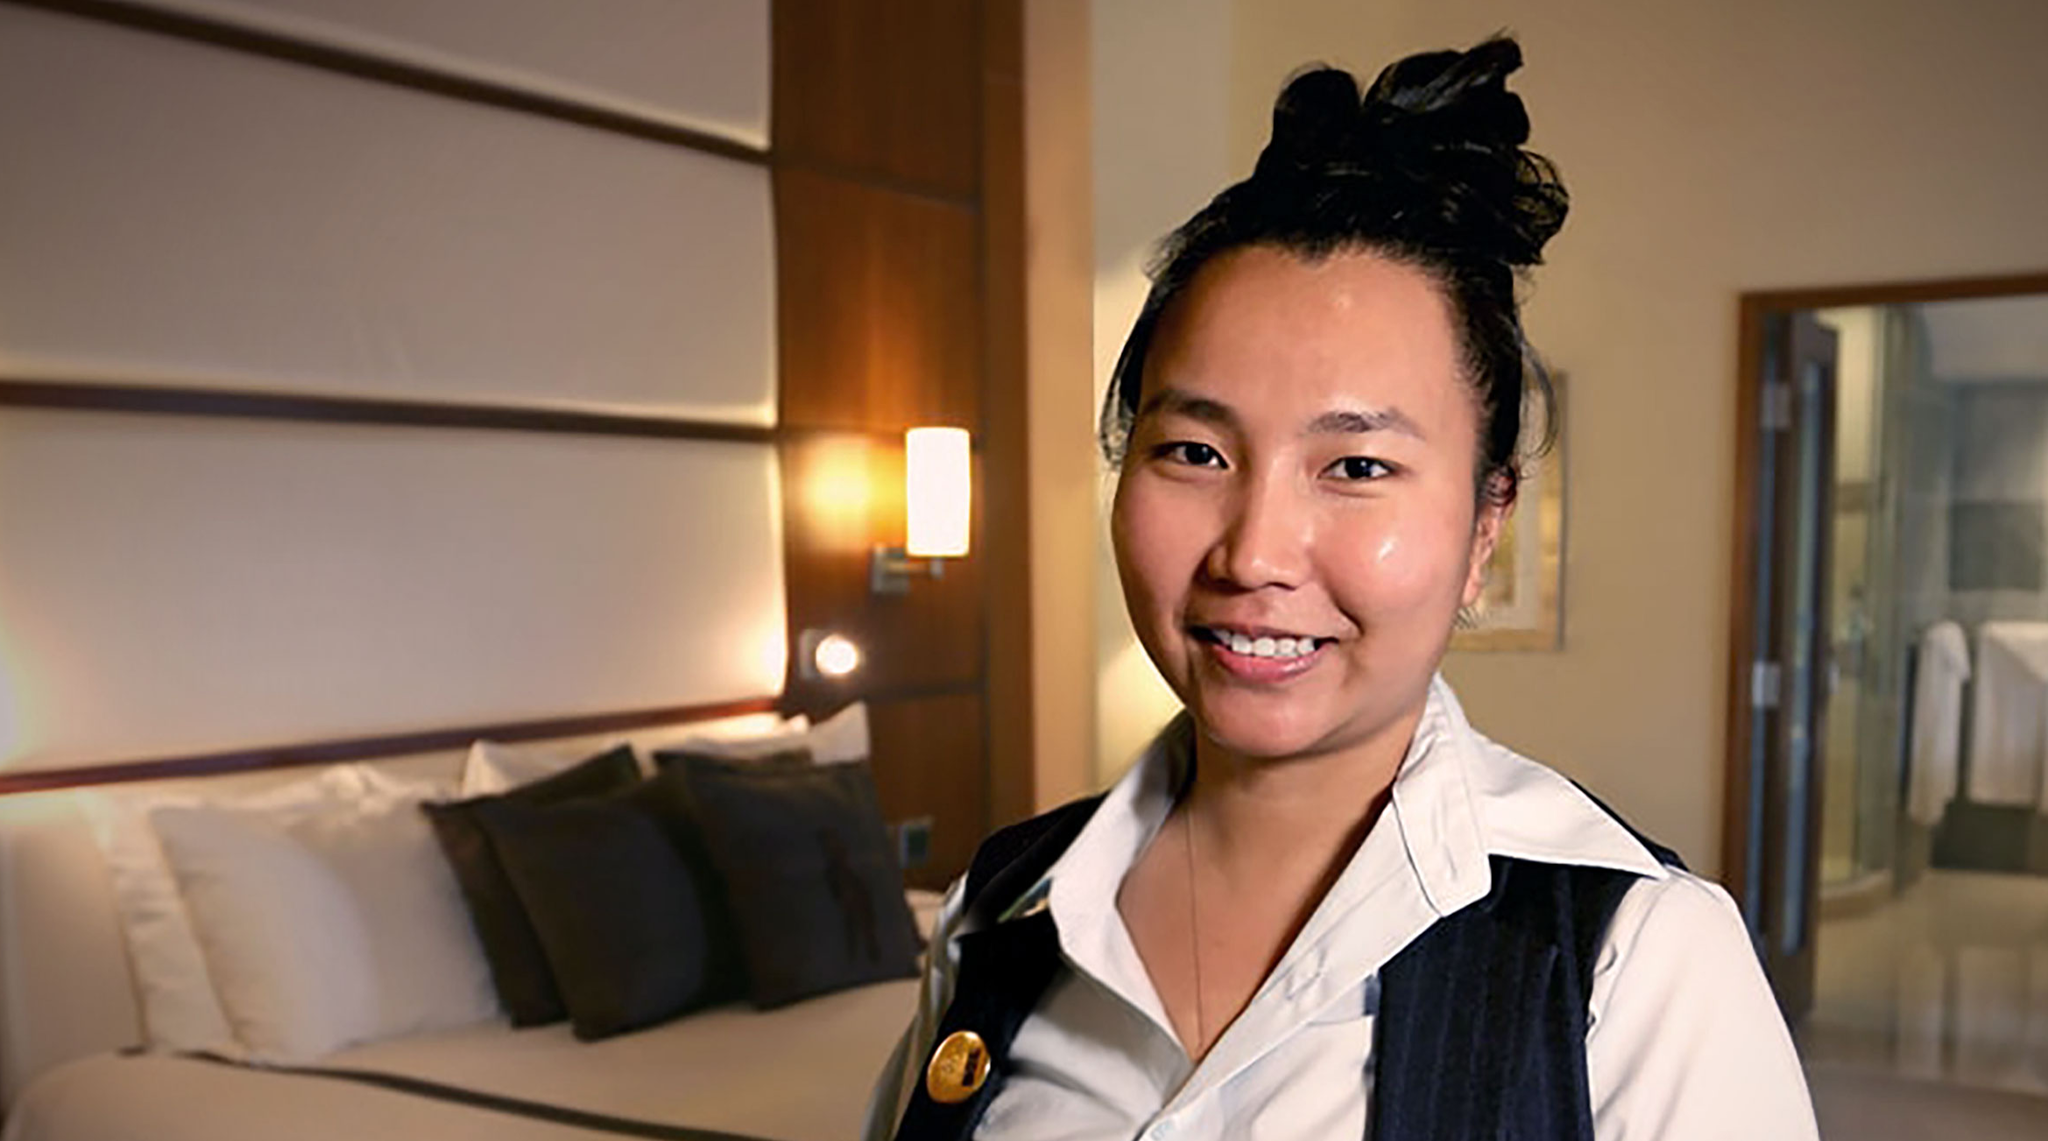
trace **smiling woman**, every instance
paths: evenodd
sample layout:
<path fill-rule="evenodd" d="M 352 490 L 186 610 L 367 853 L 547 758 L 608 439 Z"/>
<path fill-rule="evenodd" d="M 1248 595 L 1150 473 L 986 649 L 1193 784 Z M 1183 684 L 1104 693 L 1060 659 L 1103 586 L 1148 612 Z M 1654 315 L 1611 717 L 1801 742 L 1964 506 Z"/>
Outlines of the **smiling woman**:
<path fill-rule="evenodd" d="M 1401 60 L 1362 94 L 1348 73 L 1312 69 L 1287 85 L 1257 167 L 1168 238 L 1109 390 L 1101 435 L 1120 472 L 1111 529 L 1126 602 L 1139 639 L 1186 709 L 1112 791 L 995 834 L 947 903 L 920 1013 L 879 1090 L 872 1138 L 1299 1138 L 1813 1138 L 1813 1118 L 1791 1043 L 1730 901 L 1565 778 L 1478 735 L 1437 673 L 1459 613 L 1479 600 L 1504 516 L 1517 499 L 1525 376 L 1546 384 L 1522 334 L 1514 285 L 1563 222 L 1567 197 L 1550 162 L 1524 149 L 1529 121 L 1504 82 L 1521 60 L 1512 40 Z"/>
<path fill-rule="evenodd" d="M 1221 256 L 1199 275 L 1163 321 L 1147 371 L 1152 379 L 1130 432 L 1113 518 L 1113 534 L 1129 608 L 1142 644 L 1210 739 L 1243 757 L 1282 757 L 1364 750 L 1379 772 L 1359 775 L 1385 786 L 1412 733 L 1459 607 L 1475 602 L 1500 510 L 1475 502 L 1472 459 L 1477 447 L 1477 417 L 1459 377 L 1459 352 L 1444 298 L 1423 271 L 1373 254 L 1343 252 L 1314 263 L 1272 246 L 1252 246 Z"/>

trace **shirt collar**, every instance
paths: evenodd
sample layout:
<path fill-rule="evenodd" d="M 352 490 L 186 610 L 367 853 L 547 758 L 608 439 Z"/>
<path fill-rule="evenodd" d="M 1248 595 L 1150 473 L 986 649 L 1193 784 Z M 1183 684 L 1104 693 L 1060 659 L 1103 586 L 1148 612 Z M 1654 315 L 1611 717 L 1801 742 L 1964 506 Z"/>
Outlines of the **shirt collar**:
<path fill-rule="evenodd" d="M 1440 676 L 1432 680 L 1425 711 L 1391 790 L 1391 816 L 1419 886 L 1437 914 L 1449 914 L 1484 896 L 1491 887 L 1490 855 L 1611 868 L 1660 879 L 1667 873 L 1660 862 L 1633 833 L 1570 779 L 1486 738 L 1472 727 L 1451 687 Z M 1113 904 L 1117 885 L 1170 812 L 1192 758 L 1195 729 L 1184 711 L 1169 723 L 1107 795 L 1093 817 L 1042 881 L 1059 918 L 1091 918 Z M 1061 890 L 1062 875 L 1078 890 Z"/>
<path fill-rule="evenodd" d="M 1448 913 L 1484 895 L 1490 886 L 1489 856 L 1505 856 L 1546 863 L 1606 867 L 1661 880 L 1667 869 L 1634 833 L 1571 779 L 1494 742 L 1472 728 L 1450 686 L 1440 676 L 1433 681 L 1427 710 L 1392 790 L 1394 811 L 1419 882 L 1439 913 Z"/>
<path fill-rule="evenodd" d="M 1483 898 L 1492 889 L 1491 855 L 1617 868 L 1660 879 L 1667 874 L 1645 845 L 1570 780 L 1491 742 L 1472 729 L 1448 684 L 1433 678 L 1426 709 L 1391 789 L 1391 803 L 1247 1008 L 1199 1068 L 1204 1080 L 1181 1089 L 1185 1098 L 1248 1065 L 1302 1017 L 1348 993 L 1437 920 Z M 1170 1036 L 1171 1025 L 1115 906 L 1122 880 L 1169 815 L 1192 761 L 1195 729 L 1185 712 L 1172 721 L 1109 792 L 1078 835 L 1037 884 L 1004 914 L 1006 919 L 1050 908 L 1062 952 L 1071 966 L 1119 996 Z"/>

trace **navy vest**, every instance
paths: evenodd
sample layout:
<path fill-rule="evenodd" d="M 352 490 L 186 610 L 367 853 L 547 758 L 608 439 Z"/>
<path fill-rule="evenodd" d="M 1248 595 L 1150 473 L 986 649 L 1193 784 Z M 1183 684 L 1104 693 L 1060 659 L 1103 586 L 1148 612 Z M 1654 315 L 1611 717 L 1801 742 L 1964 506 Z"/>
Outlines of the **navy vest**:
<path fill-rule="evenodd" d="M 1584 1044 L 1592 973 L 1608 922 L 1623 895 L 1638 877 L 1630 872 L 1495 857 L 1489 895 L 1435 924 L 1383 967 L 1374 1045 L 1375 1077 L 1368 1116 L 1371 1141 L 1594 1141 Z M 994 833 L 977 852 L 963 894 L 971 929 L 957 940 L 959 962 L 954 995 L 938 1025 L 934 1043 L 959 1030 L 973 1030 L 986 1042 L 994 1060 L 989 1078 L 970 1100 L 946 1106 L 929 1098 L 922 1079 L 923 1057 L 909 1060 L 919 1071 L 895 1141 L 967 1141 L 1005 1080 L 1010 1044 L 1060 967 L 1057 934 L 1048 910 L 998 923 L 1000 914 L 1036 884 L 1085 825 L 1102 798 L 1080 801 Z M 1662 863 L 1683 867 L 1675 853 L 1644 840 Z"/>

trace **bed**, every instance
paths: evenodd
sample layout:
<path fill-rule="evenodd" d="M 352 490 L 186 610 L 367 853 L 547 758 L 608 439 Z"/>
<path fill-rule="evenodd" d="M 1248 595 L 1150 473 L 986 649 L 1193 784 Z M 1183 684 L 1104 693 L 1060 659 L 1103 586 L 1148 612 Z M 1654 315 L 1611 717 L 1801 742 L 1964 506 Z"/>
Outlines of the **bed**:
<path fill-rule="evenodd" d="M 980 624 L 931 618 L 980 613 L 977 577 L 958 574 L 875 609 L 865 591 L 870 521 L 807 483 L 801 457 L 850 433 L 859 455 L 898 448 L 897 414 L 802 419 L 781 376 L 780 275 L 816 243 L 779 242 L 768 128 L 771 5 L 765 0 L 609 0 L 566 24 L 552 0 L 475 0 L 384 8 L 324 0 L 154 0 L 136 5 L 0 0 L 0 151 L 23 175 L 0 189 L 0 519 L 0 1109 L 6 1141 L 632 1135 L 825 1139 L 858 1135 L 869 1086 L 910 1012 L 910 983 L 897 977 L 768 1006 L 733 1001 L 589 1042 L 579 1028 L 473 1017 L 247 1058 L 160 1032 L 93 805 L 96 788 L 150 790 L 209 801 L 259 795 L 341 763 L 465 796 L 472 737 L 544 742 L 576 758 L 627 733 L 642 758 L 715 722 L 829 709 L 856 693 L 876 700 L 892 820 L 938 822 L 930 883 L 957 869 L 986 822 Z M 875 632 L 868 683 L 808 682 L 788 661 L 802 625 Z M 933 359 L 945 385 L 978 392 L 981 374 Z M 837 369 L 816 371 L 813 406 L 851 383 Z M 914 367 L 889 380 L 912 392 L 927 378 Z"/>
<path fill-rule="evenodd" d="M 324 1066 L 423 1079 L 446 1090 L 420 1093 L 334 1078 L 265 1071 L 178 1057 L 100 1054 L 63 1064 L 38 1079 L 8 1119 L 7 1141 L 218 1141 L 223 1138 L 413 1138 L 545 1141 L 602 1134 L 687 1136 L 686 1129 L 751 1138 L 829 1141 L 860 1136 L 861 1108 L 914 1001 L 914 983 L 903 980 L 834 994 L 772 1012 L 724 1008 L 597 1044 L 579 1043 L 562 1027 L 514 1031 L 500 1025 L 377 1044 L 334 1055 Z M 588 1114 L 586 1127 L 533 1115 L 544 1109 L 454 1099 L 458 1090 Z"/>
<path fill-rule="evenodd" d="M 567 1022 L 516 1030 L 502 1019 L 354 1045 L 295 1066 L 250 1064 L 228 1057 L 147 1050 L 130 943 L 124 936 L 102 843 L 93 833 L 98 793 L 64 790 L 0 798 L 0 1032 L 0 1094 L 5 1096 L 5 1141 L 163 1141 L 325 1137 L 554 1139 L 583 1136 L 720 1137 L 828 1141 L 859 1136 L 869 1091 L 915 1004 L 915 981 L 905 978 L 852 987 L 768 1010 L 733 1002 L 595 1042 L 578 1041 Z M 269 775 L 174 783 L 168 791 L 187 794 L 270 785 L 289 778 Z M 405 758 L 388 768 L 413 780 L 447 758 Z M 910 901 L 926 932 L 938 898 L 912 891 Z"/>

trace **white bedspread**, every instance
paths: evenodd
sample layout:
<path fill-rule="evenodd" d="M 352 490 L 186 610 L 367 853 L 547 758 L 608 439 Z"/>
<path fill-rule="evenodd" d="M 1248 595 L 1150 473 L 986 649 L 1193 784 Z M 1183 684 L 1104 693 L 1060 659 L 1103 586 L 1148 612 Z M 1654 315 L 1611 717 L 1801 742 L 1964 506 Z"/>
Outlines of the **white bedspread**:
<path fill-rule="evenodd" d="M 848 1141 L 859 1136 L 869 1091 L 915 1005 L 915 981 L 903 980 L 834 994 L 768 1013 L 737 1006 L 703 1013 L 647 1031 L 589 1044 L 576 1042 L 564 1026 L 512 1031 L 499 1024 L 375 1044 L 333 1055 L 323 1065 L 388 1072 L 580 1110 L 788 1141 Z M 32 1083 L 8 1120 L 0 1141 L 397 1141 L 566 1141 L 604 1134 L 331 1079 L 256 1072 L 180 1057 L 103 1055 L 67 1064 Z"/>

